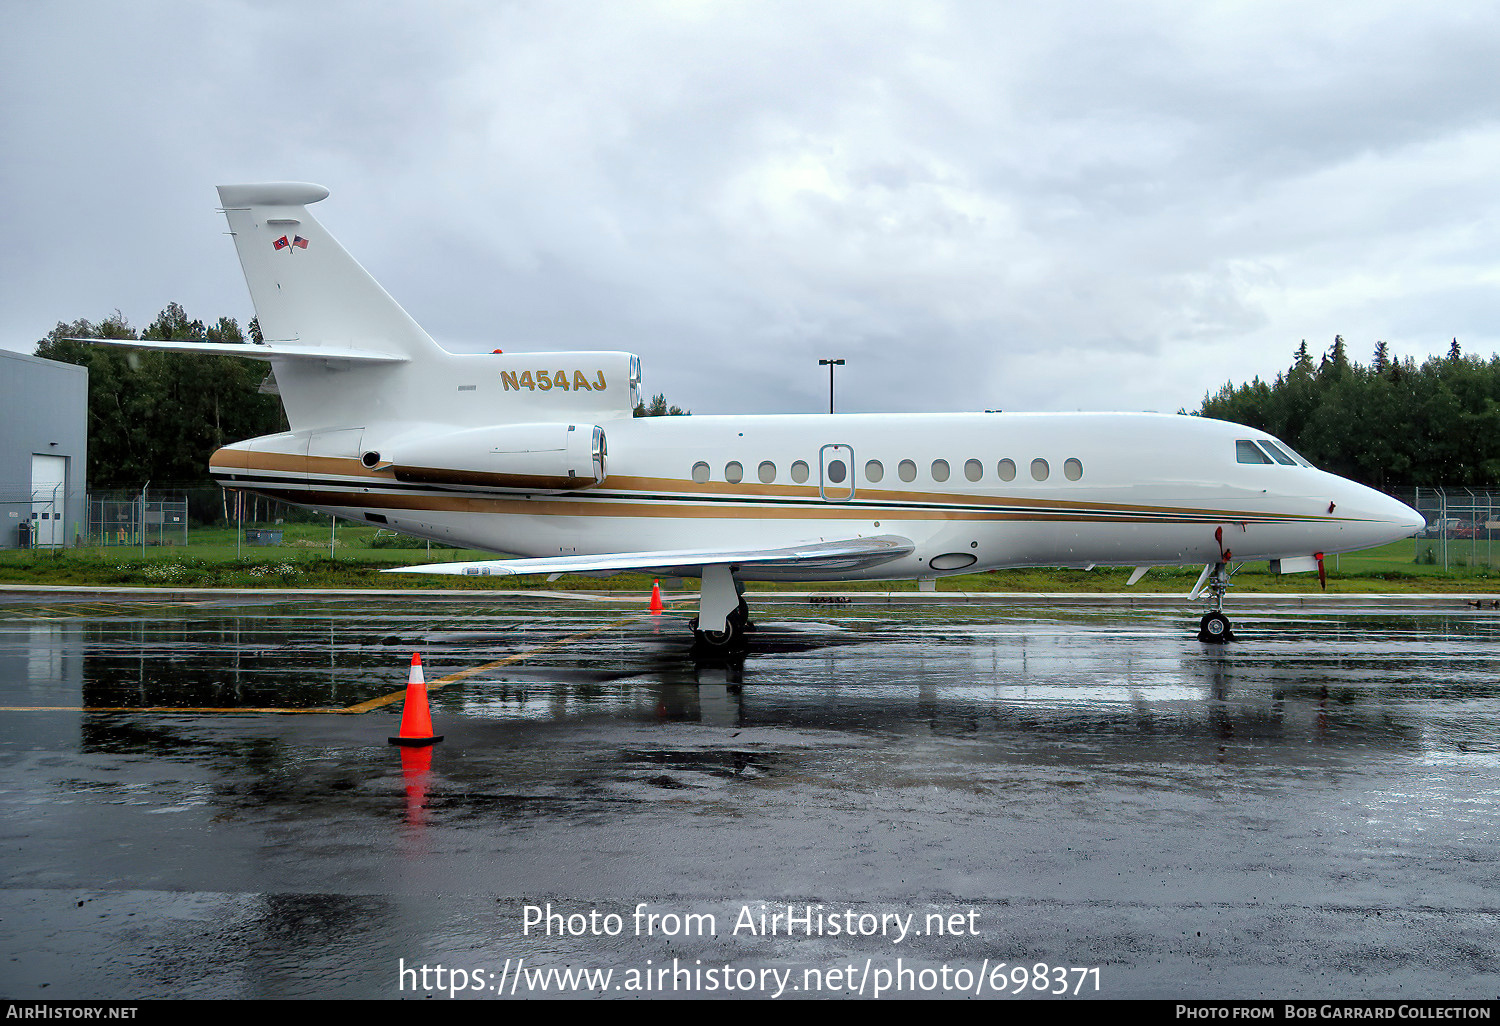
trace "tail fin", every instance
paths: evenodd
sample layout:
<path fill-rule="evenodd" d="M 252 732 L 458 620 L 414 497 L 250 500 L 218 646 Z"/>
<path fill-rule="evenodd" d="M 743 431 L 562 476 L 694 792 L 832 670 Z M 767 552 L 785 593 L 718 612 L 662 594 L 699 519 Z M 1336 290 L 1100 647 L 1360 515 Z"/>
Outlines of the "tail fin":
<path fill-rule="evenodd" d="M 395 397 L 420 386 L 427 376 L 413 365 L 452 359 L 309 213 L 306 207 L 329 196 L 326 187 L 303 183 L 220 185 L 218 191 L 236 246 L 286 413 L 293 431 L 362 423 L 377 396 Z M 341 360 L 334 354 L 352 351 L 365 355 L 365 362 Z M 327 348 L 330 361 L 317 360 L 312 353 Z M 383 364 L 369 361 L 382 355 L 393 361 Z M 277 358 L 278 342 L 289 357 Z"/>
<path fill-rule="evenodd" d="M 240 356 L 269 360 L 294 440 L 279 439 L 271 450 L 317 456 L 362 457 L 361 432 L 375 445 L 428 429 L 462 430 L 506 424 L 551 423 L 586 425 L 630 417 L 640 379 L 639 359 L 626 352 L 551 352 L 455 354 L 442 350 L 306 210 L 329 194 L 322 186 L 299 183 L 221 185 L 218 190 L 254 304 L 265 344 L 248 345 L 202 341 L 89 340 L 134 348 Z"/>
<path fill-rule="evenodd" d="M 293 342 L 308 346 L 342 346 L 412 358 L 443 351 L 423 330 L 308 212 L 307 206 L 329 196 L 326 188 L 301 182 L 218 186 L 218 193 L 232 232 L 264 339 L 269 342 Z"/>

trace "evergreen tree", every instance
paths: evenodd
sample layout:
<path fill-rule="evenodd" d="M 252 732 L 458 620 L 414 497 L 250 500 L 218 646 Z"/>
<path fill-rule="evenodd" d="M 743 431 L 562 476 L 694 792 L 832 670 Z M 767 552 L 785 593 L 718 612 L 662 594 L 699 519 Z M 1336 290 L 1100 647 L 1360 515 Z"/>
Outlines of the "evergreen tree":
<path fill-rule="evenodd" d="M 222 444 L 287 429 L 278 398 L 258 393 L 265 371 L 262 362 L 217 356 L 118 349 L 68 340 L 72 338 L 137 338 L 136 333 L 118 312 L 97 325 L 85 320 L 59 324 L 36 346 L 36 356 L 89 367 L 88 435 L 89 446 L 88 484 L 93 489 L 138 488 L 149 479 L 155 487 L 193 488 L 214 486 L 207 472 L 208 458 Z M 179 304 L 171 302 L 139 337 L 163 340 L 204 340 L 243 344 L 244 336 L 234 318 L 220 318 L 211 328 L 188 316 Z"/>
<path fill-rule="evenodd" d="M 1347 348 L 1341 335 L 1336 335 L 1328 355 L 1327 366 L 1336 377 L 1341 377 L 1349 371 L 1350 365 L 1347 354 Z"/>
<path fill-rule="evenodd" d="M 1215 395 L 1205 397 L 1200 413 L 1258 428 L 1280 437 L 1321 467 L 1377 487 L 1452 485 L 1487 487 L 1500 484 L 1500 356 L 1486 361 L 1462 356 L 1456 337 L 1446 358 L 1430 358 L 1419 366 L 1410 358 L 1393 358 L 1386 342 L 1377 342 L 1370 368 L 1349 361 L 1340 335 L 1315 372 L 1304 342 L 1297 350 L 1291 367 L 1268 384 L 1258 378 L 1246 385 L 1225 384 Z"/>
<path fill-rule="evenodd" d="M 639 402 L 633 410 L 633 417 L 649 417 L 690 415 L 691 411 L 686 411 L 675 405 L 668 406 L 664 394 L 660 393 L 653 396 L 649 406 Z"/>

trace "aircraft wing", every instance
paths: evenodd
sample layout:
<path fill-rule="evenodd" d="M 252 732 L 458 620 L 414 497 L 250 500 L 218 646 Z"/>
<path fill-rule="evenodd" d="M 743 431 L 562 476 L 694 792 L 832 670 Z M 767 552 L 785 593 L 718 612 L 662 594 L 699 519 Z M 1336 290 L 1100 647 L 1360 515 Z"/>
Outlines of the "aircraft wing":
<path fill-rule="evenodd" d="M 732 549 L 676 550 L 426 564 L 386 569 L 383 573 L 423 573 L 457 575 L 519 575 L 545 573 L 595 573 L 603 571 L 642 570 L 666 576 L 698 576 L 704 567 L 721 565 L 750 566 L 763 570 L 814 571 L 846 571 L 868 568 L 904 557 L 914 551 L 914 543 L 902 536 L 886 535 L 812 542 L 771 549 Z"/>
<path fill-rule="evenodd" d="M 277 358 L 332 360 L 362 363 L 397 363 L 408 362 L 408 357 L 369 350 L 356 349 L 344 346 L 326 346 L 284 342 L 274 342 L 262 344 L 247 343 L 177 342 L 169 341 L 91 338 L 71 338 L 67 340 L 117 347 L 169 352 L 223 355 L 266 360 Z"/>

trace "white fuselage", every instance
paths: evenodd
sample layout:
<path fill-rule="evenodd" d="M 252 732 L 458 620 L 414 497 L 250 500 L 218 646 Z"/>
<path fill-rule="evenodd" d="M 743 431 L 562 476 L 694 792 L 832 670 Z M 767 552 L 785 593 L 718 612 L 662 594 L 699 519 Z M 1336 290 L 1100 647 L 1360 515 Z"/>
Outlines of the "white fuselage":
<path fill-rule="evenodd" d="M 1423 525 L 1412 509 L 1381 493 L 1309 466 L 1238 462 L 1236 442 L 1270 437 L 1240 425 L 1179 415 L 1129 414 L 845 414 L 594 419 L 608 440 L 602 482 L 555 488 L 400 480 L 380 452 L 400 453 L 403 422 L 270 436 L 226 447 L 213 458 L 214 473 L 226 486 L 248 487 L 279 499 L 460 546 L 538 557 L 715 547 L 771 548 L 855 536 L 900 535 L 915 543 L 912 554 L 878 566 L 839 572 L 742 569 L 742 579 L 903 579 L 1017 566 L 1106 564 L 1171 565 L 1301 557 L 1366 548 L 1407 536 Z M 431 458 L 443 428 L 427 424 L 422 450 Z M 454 451 L 454 466 L 469 465 L 464 453 Z"/>
<path fill-rule="evenodd" d="M 329 195 L 322 186 L 284 181 L 220 186 L 219 192 L 266 344 L 245 346 L 132 340 L 120 344 L 179 351 L 228 352 L 270 361 L 292 431 L 224 447 L 210 461 L 215 477 L 228 485 L 435 540 L 531 558 L 511 566 L 456 564 L 402 570 L 445 573 L 600 572 L 619 568 L 660 569 L 714 579 L 711 621 L 720 622 L 735 579 L 900 579 L 1021 565 L 1224 564 L 1233 559 L 1289 559 L 1306 570 L 1316 554 L 1360 549 L 1405 536 L 1422 527 L 1421 516 L 1393 499 L 1298 462 L 1294 454 L 1253 452 L 1267 435 L 1236 425 L 1183 416 L 1096 414 L 815 415 L 630 417 L 640 397 L 641 363 L 631 353 L 612 351 L 450 353 L 437 344 L 329 234 L 307 208 Z"/>

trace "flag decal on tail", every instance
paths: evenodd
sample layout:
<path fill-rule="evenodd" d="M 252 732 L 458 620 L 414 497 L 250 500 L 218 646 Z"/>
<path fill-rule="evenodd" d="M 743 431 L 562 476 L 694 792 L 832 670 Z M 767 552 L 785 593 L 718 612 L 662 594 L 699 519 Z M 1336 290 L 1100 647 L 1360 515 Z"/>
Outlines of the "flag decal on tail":
<path fill-rule="evenodd" d="M 299 235 L 294 238 L 292 245 L 296 248 L 306 249 L 308 245 L 308 240 Z"/>
<path fill-rule="evenodd" d="M 282 236 L 273 242 L 273 248 L 278 251 L 286 248 L 290 245 L 286 236 Z"/>

